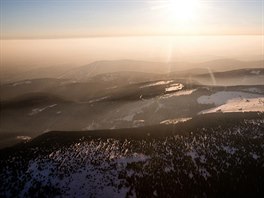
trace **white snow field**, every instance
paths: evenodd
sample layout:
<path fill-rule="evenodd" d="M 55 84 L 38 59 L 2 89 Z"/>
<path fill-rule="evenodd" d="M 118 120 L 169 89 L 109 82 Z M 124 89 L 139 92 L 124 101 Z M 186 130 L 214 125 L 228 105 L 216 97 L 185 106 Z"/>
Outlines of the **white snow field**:
<path fill-rule="evenodd" d="M 218 112 L 251 112 L 249 111 L 257 112 L 255 111 L 263 112 L 264 110 L 264 96 L 259 94 L 254 94 L 245 92 L 231 91 L 221 91 L 216 93 L 209 96 L 202 96 L 197 99 L 198 104 L 212 104 L 216 105 L 216 107 L 199 112 L 199 114 L 211 113 Z"/>

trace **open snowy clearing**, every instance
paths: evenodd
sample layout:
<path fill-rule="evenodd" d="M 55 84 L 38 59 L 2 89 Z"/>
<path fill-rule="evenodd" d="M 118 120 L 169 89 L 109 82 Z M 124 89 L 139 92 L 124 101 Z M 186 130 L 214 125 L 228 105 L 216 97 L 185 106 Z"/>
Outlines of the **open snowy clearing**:
<path fill-rule="evenodd" d="M 228 100 L 235 99 L 241 99 L 239 100 L 254 98 L 259 98 L 264 96 L 259 94 L 254 94 L 245 92 L 235 91 L 220 91 L 216 93 L 209 96 L 202 96 L 197 99 L 197 102 L 200 104 L 211 104 L 220 105 L 225 104 Z"/>
<path fill-rule="evenodd" d="M 212 113 L 217 112 L 250 112 L 250 111 L 254 112 L 258 111 L 260 112 L 264 112 L 264 97 L 260 97 L 262 98 L 244 99 L 234 99 L 227 102 L 227 103 L 214 108 L 202 111 L 198 114 Z"/>

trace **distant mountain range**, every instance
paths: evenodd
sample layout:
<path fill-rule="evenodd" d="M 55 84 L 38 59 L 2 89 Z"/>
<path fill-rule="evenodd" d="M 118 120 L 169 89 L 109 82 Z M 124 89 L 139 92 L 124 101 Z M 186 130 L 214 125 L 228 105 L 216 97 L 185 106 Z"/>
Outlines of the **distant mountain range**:
<path fill-rule="evenodd" d="M 85 81 L 94 76 L 101 74 L 120 72 L 138 72 L 158 74 L 167 74 L 177 72 L 184 74 L 188 73 L 193 75 L 211 72 L 216 72 L 247 68 L 263 68 L 264 61 L 241 61 L 229 59 L 220 59 L 222 60 L 217 60 L 200 63 L 175 62 L 169 63 L 152 62 L 138 61 L 127 60 L 109 61 L 100 61 L 92 63 L 91 64 L 76 68 L 60 76 L 60 78 L 75 79 L 79 81 Z"/>
<path fill-rule="evenodd" d="M 249 68 L 263 68 L 264 60 L 254 61 L 242 61 L 230 59 L 220 59 L 211 61 L 199 63 L 177 62 L 166 63 L 129 60 L 103 61 L 99 61 L 95 62 L 79 67 L 72 68 L 67 67 L 59 66 L 35 69 L 24 71 L 22 70 L 19 72 L 14 71 L 10 73 L 2 73 L 0 77 L 3 83 L 19 81 L 28 79 L 49 78 L 55 78 L 72 79 L 78 81 L 86 81 L 92 77 L 102 74 L 121 72 L 138 72 L 142 73 L 163 74 L 167 74 L 175 72 L 184 73 L 188 73 L 193 75 L 206 73 L 211 72 L 220 72 L 238 69 Z"/>
<path fill-rule="evenodd" d="M 225 71 L 223 72 L 212 72 L 211 70 L 203 69 L 190 69 L 182 71 L 174 72 L 167 74 L 159 74 L 139 72 L 128 72 L 128 71 L 109 73 L 104 73 L 93 76 L 93 75 L 87 77 L 85 71 L 91 67 L 83 67 L 79 73 L 80 78 L 75 78 L 77 75 L 77 67 L 73 72 L 67 74 L 67 79 L 61 78 L 51 78 L 29 79 L 10 83 L 2 84 L 0 88 L 1 92 L 0 100 L 6 100 L 18 97 L 19 96 L 30 93 L 39 93 L 39 92 L 52 94 L 70 100 L 79 100 L 84 101 L 93 98 L 107 95 L 112 93 L 114 89 L 115 92 L 119 89 L 128 85 L 154 81 L 161 80 L 177 80 L 189 84 L 197 84 L 225 86 L 242 85 L 264 85 L 264 68 L 249 68 Z"/>

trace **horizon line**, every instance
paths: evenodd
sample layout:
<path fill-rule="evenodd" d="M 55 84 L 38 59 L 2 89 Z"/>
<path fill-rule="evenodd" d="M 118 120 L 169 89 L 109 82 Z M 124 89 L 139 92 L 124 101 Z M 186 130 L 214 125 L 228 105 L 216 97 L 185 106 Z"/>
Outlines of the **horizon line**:
<path fill-rule="evenodd" d="M 123 37 L 164 37 L 183 36 L 264 36 L 264 34 L 260 33 L 261 34 L 240 34 L 234 33 L 218 34 L 204 33 L 202 34 L 130 34 L 110 35 L 95 35 L 79 36 L 75 35 L 71 36 L 33 36 L 27 36 L 9 37 L 0 37 L 0 40 L 32 40 L 53 39 L 76 39 L 93 38 L 97 38 Z"/>

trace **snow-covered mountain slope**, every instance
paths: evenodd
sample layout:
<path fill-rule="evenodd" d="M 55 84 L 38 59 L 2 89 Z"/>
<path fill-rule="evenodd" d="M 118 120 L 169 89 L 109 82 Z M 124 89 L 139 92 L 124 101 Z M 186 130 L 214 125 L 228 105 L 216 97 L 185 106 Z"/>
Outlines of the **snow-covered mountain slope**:
<path fill-rule="evenodd" d="M 153 127 L 149 134 L 147 129 L 142 129 L 148 135 L 136 138 L 138 134 L 144 134 L 135 129 L 128 132 L 114 131 L 88 132 L 56 132 L 46 134 L 28 143 L 0 151 L 1 156 L 0 161 L 0 195 L 4 197 L 37 197 L 41 196 L 54 197 L 155 197 L 170 197 L 170 195 L 180 197 L 191 196 L 226 196 L 233 195 L 242 196 L 249 193 L 252 197 L 263 196 L 263 177 L 263 163 L 264 157 L 263 136 L 263 115 L 253 114 L 246 116 L 239 114 L 225 117 L 221 115 L 215 114 L 200 119 L 187 121 L 188 123 L 180 125 L 162 125 Z M 171 135 L 161 133 L 163 127 L 166 127 L 165 131 L 170 131 Z M 228 124 L 221 119 L 229 120 Z"/>

